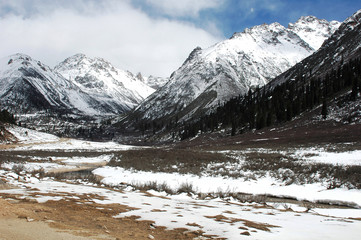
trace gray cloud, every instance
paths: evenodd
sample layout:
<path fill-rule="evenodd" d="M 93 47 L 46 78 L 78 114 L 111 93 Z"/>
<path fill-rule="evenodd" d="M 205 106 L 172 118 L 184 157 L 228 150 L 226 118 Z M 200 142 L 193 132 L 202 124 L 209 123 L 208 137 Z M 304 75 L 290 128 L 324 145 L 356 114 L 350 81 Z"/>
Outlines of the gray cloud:
<path fill-rule="evenodd" d="M 46 1 L 34 0 L 20 0 L 8 1 L 0 0 L 0 33 L 2 37 L 1 43 L 0 56 L 5 56 L 19 52 L 28 54 L 52 66 L 73 54 L 81 52 L 93 57 L 101 57 L 110 61 L 119 68 L 127 69 L 135 73 L 139 70 L 146 75 L 150 74 L 162 76 L 167 76 L 179 67 L 193 48 L 197 46 L 206 47 L 220 40 L 220 38 L 189 23 L 161 18 L 153 19 L 140 10 L 132 7 L 130 0 L 117 1 L 113 0 L 96 1 L 92 0 L 50 0 Z"/>

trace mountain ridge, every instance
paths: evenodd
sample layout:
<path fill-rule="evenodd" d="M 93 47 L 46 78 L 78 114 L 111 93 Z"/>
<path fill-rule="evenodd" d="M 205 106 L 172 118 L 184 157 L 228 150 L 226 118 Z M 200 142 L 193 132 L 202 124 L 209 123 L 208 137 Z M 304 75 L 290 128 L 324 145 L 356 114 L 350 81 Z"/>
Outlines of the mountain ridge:
<path fill-rule="evenodd" d="M 149 97 L 131 113 L 126 122 L 130 122 L 135 118 L 140 118 L 146 121 L 157 119 L 172 119 L 186 120 L 206 112 L 218 104 L 238 95 L 247 93 L 249 89 L 262 86 L 304 58 L 312 54 L 315 50 L 295 33 L 289 29 L 277 23 L 254 26 L 246 29 L 240 33 L 235 33 L 231 38 L 216 44 L 206 49 L 196 48 L 192 51 L 181 67 L 172 74 L 169 81 L 161 88 Z M 337 23 L 333 22 L 326 26 L 322 24 L 316 25 L 331 31 L 335 30 Z M 314 38 L 326 38 L 321 34 L 316 34 Z M 313 33 L 325 32 L 317 29 Z M 317 20 L 323 23 L 327 20 Z"/>

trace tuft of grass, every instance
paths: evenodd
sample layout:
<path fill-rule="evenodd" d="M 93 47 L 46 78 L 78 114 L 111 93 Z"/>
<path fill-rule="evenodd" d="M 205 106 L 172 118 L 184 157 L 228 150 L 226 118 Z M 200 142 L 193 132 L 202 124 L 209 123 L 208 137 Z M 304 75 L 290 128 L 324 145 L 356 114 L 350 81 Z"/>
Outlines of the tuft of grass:
<path fill-rule="evenodd" d="M 156 181 L 148 181 L 150 182 L 140 183 L 136 182 L 129 185 L 136 189 L 144 191 L 153 190 L 160 192 L 165 192 L 172 195 L 176 193 L 164 182 L 163 183 L 159 183 Z"/>

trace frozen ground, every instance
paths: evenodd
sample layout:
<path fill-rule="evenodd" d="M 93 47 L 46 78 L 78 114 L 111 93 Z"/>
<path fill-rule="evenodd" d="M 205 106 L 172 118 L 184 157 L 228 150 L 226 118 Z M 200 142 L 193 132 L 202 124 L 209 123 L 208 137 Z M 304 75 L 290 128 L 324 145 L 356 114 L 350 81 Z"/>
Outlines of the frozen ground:
<path fill-rule="evenodd" d="M 242 154 L 249 154 L 255 150 L 227 151 L 222 154 L 230 154 L 238 160 L 232 163 L 219 164 L 215 163 L 209 164 L 207 170 L 197 175 L 188 174 L 142 171 L 119 167 L 101 166 L 114 159 L 114 151 L 125 151 L 136 148 L 113 143 L 99 143 L 68 139 L 63 140 L 50 135 L 29 131 L 26 136 L 25 129 L 15 128 L 11 130 L 21 141 L 11 149 L 1 150 L 18 154 L 22 152 L 45 150 L 48 156 L 26 159 L 20 163 L 9 160 L 2 162 L 0 174 L 2 180 L 16 187 L 8 190 L 0 190 L 0 195 L 4 197 L 17 195 L 18 198 L 35 199 L 39 202 L 75 198 L 81 195 L 87 195 L 87 201 L 81 204 L 120 204 L 135 208 L 127 212 L 117 214 L 112 217 L 138 216 L 142 219 L 154 221 L 156 226 L 165 226 L 169 228 L 186 228 L 192 231 L 203 231 L 205 235 L 230 239 L 240 239 L 240 235 L 250 239 L 358 239 L 361 228 L 361 191 L 357 189 L 338 188 L 327 189 L 326 185 L 319 182 L 308 184 L 286 184 L 267 173 L 262 177 L 252 177 L 252 171 L 243 172 L 240 178 L 214 174 L 210 174 L 211 170 L 223 168 L 234 171 L 245 163 L 246 159 Z M 338 152 L 314 148 L 312 149 L 300 149 L 287 152 L 302 161 L 320 161 L 335 164 L 360 166 L 360 150 Z M 103 178 L 100 184 L 74 180 L 65 182 L 61 182 L 49 177 L 42 177 L 40 172 L 32 172 L 42 170 L 46 172 L 61 168 L 71 169 L 85 166 L 94 168 L 93 173 Z M 226 194 L 221 198 L 213 193 L 230 193 L 267 194 L 280 197 L 289 197 L 301 200 L 308 200 L 308 202 L 287 201 L 266 199 L 258 204 L 250 199 L 247 203 Z M 136 190 L 135 186 L 155 182 L 160 185 L 164 184 L 174 191 L 173 195 L 153 190 L 145 191 Z M 342 204 L 355 207 L 350 208 L 312 203 L 320 201 L 335 204 Z M 191 186 L 192 190 L 187 193 L 176 191 L 185 185 Z M 66 151 L 77 151 L 78 156 L 68 155 Z M 264 153 L 274 153 L 274 150 L 260 149 Z M 85 155 L 90 151 L 97 152 L 98 154 Z M 59 155 L 60 150 L 65 151 L 64 156 Z M 113 185 L 113 190 L 105 187 Z M 175 170 L 181 166 L 173 165 Z M 84 152 L 84 156 L 78 155 Z M 116 161 L 122 161 L 121 157 Z"/>

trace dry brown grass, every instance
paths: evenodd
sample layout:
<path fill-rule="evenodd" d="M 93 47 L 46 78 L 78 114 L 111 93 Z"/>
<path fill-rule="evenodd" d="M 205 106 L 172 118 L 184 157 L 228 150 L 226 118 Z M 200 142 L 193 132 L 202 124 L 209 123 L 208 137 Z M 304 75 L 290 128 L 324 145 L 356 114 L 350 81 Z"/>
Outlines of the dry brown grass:
<path fill-rule="evenodd" d="M 107 165 L 112 166 L 118 166 L 127 169 L 133 169 L 141 171 L 162 172 L 172 173 L 176 172 L 181 173 L 189 173 L 197 175 L 201 173 L 209 163 L 221 162 L 236 161 L 228 157 L 223 154 L 196 150 L 182 149 L 150 148 L 146 149 L 132 150 L 116 153 L 114 159 Z"/>

